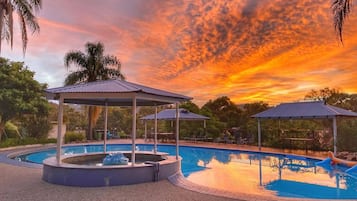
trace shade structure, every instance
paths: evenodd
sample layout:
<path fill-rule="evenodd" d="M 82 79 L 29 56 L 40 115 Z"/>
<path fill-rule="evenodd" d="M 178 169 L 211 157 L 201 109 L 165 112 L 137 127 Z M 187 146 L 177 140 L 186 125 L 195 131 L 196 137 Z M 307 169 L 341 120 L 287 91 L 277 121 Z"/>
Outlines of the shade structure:
<path fill-rule="evenodd" d="M 132 128 L 132 164 L 135 165 L 135 149 L 136 127 L 136 106 L 155 106 L 169 104 L 175 104 L 177 108 L 179 103 L 185 101 L 193 99 L 190 97 L 174 93 L 137 84 L 121 80 L 113 79 L 111 80 L 99 81 L 54 88 L 45 90 L 46 98 L 50 100 L 58 100 L 59 102 L 58 124 L 57 151 L 56 159 L 59 164 L 61 161 L 61 151 L 62 141 L 61 130 L 63 118 L 63 103 L 105 106 L 130 106 L 133 108 L 132 113 L 133 117 Z"/>
<path fill-rule="evenodd" d="M 179 108 L 177 112 L 176 109 L 167 109 L 163 110 L 158 113 L 154 112 L 156 113 L 139 118 L 145 122 L 145 139 L 146 141 L 147 131 L 147 125 L 146 121 L 150 120 L 154 120 L 155 122 L 155 126 L 154 147 L 155 152 L 157 148 L 156 143 L 157 145 L 157 120 L 170 120 L 172 121 L 177 119 L 178 116 L 178 120 L 199 121 L 204 121 L 204 128 L 206 128 L 206 120 L 209 120 L 209 117 L 208 117 L 194 113 L 191 112 L 186 109 L 182 108 Z M 178 136 L 177 138 L 176 142 L 177 140 L 178 142 Z M 178 123 L 175 124 L 178 125 Z M 178 133 L 178 131 L 175 132 Z M 156 110 L 157 112 L 157 107 Z"/>
<path fill-rule="evenodd" d="M 192 120 L 190 121 L 199 120 L 209 120 L 209 117 L 208 117 L 194 113 L 191 112 L 183 108 L 180 108 L 179 111 L 180 114 L 179 117 L 180 120 Z M 157 119 L 160 120 L 175 120 L 176 118 L 176 113 L 175 109 L 167 109 L 163 110 L 158 113 L 157 114 Z M 143 120 L 154 120 L 155 118 L 155 114 L 152 114 L 150 115 L 145 116 L 139 119 Z"/>
<path fill-rule="evenodd" d="M 254 115 L 252 117 L 258 119 L 258 141 L 259 151 L 261 148 L 261 132 L 260 123 L 261 119 L 316 119 L 327 118 L 333 120 L 333 125 L 334 147 L 334 152 L 336 155 L 337 149 L 337 128 L 336 117 L 340 116 L 351 117 L 357 117 L 357 113 L 347 110 L 326 104 L 324 101 L 316 101 L 312 102 L 303 102 L 283 103 L 275 107 Z"/>
<path fill-rule="evenodd" d="M 257 118 L 264 119 L 307 119 L 312 118 L 310 119 L 325 118 L 333 118 L 337 116 L 344 116 L 357 117 L 357 113 L 333 106 L 327 104 L 323 101 L 317 101 L 313 102 L 303 102 L 283 103 L 275 107 L 254 115 L 251 117 Z"/>
<path fill-rule="evenodd" d="M 173 93 L 137 84 L 121 80 L 111 79 L 113 80 L 108 80 L 85 83 L 49 89 L 45 90 L 47 99 L 58 100 L 60 95 L 64 98 L 64 103 L 92 105 L 103 105 L 107 104 L 109 106 L 133 106 L 132 98 L 135 96 L 137 100 L 136 106 L 157 106 L 190 100 L 193 98 Z"/>

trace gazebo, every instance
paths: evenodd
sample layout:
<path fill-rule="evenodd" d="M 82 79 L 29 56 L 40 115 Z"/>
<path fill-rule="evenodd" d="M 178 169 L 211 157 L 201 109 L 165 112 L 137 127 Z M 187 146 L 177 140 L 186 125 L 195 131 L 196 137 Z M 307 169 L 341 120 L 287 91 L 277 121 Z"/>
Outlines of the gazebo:
<path fill-rule="evenodd" d="M 111 80 L 99 81 L 80 84 L 61 87 L 48 89 L 45 91 L 47 99 L 52 100 L 59 100 L 58 125 L 57 150 L 56 159 L 58 164 L 60 164 L 62 152 L 61 153 L 62 141 L 61 130 L 63 118 L 63 103 L 90 105 L 105 106 L 105 125 L 104 132 L 107 133 L 107 106 L 128 106 L 132 107 L 132 114 L 133 118 L 132 125 L 132 167 L 135 163 L 136 127 L 137 106 L 151 106 L 156 107 L 161 105 L 174 104 L 176 105 L 176 134 L 179 130 L 179 103 L 193 98 L 149 87 L 121 80 L 113 79 Z M 176 135 L 176 159 L 178 159 L 178 139 L 179 135 Z M 104 152 L 106 149 L 106 135 L 104 135 Z"/>
<path fill-rule="evenodd" d="M 323 101 L 315 101 L 313 102 L 301 102 L 287 103 L 283 103 L 275 107 L 254 115 L 252 117 L 257 119 L 258 123 L 258 142 L 259 150 L 261 150 L 261 128 L 260 123 L 262 119 L 324 119 L 322 118 L 329 119 L 333 119 L 333 134 L 334 142 L 333 140 L 334 150 L 335 155 L 337 151 L 337 126 L 336 119 L 338 116 L 351 117 L 357 117 L 357 113 L 333 106 L 327 104 Z"/>
<path fill-rule="evenodd" d="M 140 119 L 144 121 L 144 131 L 145 139 L 146 141 L 147 133 L 147 121 L 150 120 L 154 120 L 154 142 L 155 146 L 154 150 L 158 149 L 156 148 L 157 143 L 157 121 L 160 120 L 165 120 L 174 121 L 177 117 L 176 110 L 174 109 L 166 109 L 157 113 L 157 109 L 154 114 L 152 114 L 145 116 L 141 118 Z M 193 113 L 184 108 L 180 108 L 179 111 L 179 120 L 196 121 L 203 121 L 203 126 L 205 130 L 206 127 L 206 120 L 209 120 L 209 117 L 204 116 L 199 114 Z"/>

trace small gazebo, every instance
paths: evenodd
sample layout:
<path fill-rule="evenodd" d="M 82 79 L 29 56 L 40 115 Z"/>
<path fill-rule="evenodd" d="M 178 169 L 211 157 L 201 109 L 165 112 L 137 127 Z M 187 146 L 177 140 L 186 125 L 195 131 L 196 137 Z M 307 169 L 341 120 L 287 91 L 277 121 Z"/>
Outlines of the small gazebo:
<path fill-rule="evenodd" d="M 174 121 L 177 117 L 176 110 L 174 109 L 166 109 L 157 113 L 157 111 L 153 114 L 148 115 L 141 118 L 140 119 L 144 121 L 144 133 L 145 139 L 146 141 L 147 133 L 147 121 L 150 120 L 154 120 L 154 140 L 155 148 L 156 150 L 157 138 L 157 121 L 159 120 L 163 120 Z M 208 120 L 211 118 L 202 115 L 191 112 L 186 109 L 182 108 L 179 108 L 179 120 L 192 121 L 203 121 L 203 126 L 205 130 L 206 128 L 206 120 Z"/>
<path fill-rule="evenodd" d="M 345 117 L 357 117 L 357 113 L 333 106 L 327 104 L 323 101 L 316 101 L 312 102 L 303 102 L 283 103 L 275 107 L 254 115 L 252 117 L 257 119 L 258 123 L 258 142 L 259 150 L 261 150 L 261 128 L 260 124 L 261 120 L 266 119 L 327 119 L 333 119 L 333 124 L 334 152 L 336 155 L 337 149 L 337 124 L 336 119 L 338 116 Z"/>
<path fill-rule="evenodd" d="M 105 106 L 105 125 L 104 132 L 107 133 L 107 106 L 125 106 L 132 107 L 132 114 L 133 118 L 132 125 L 132 164 L 134 167 L 135 161 L 135 143 L 137 128 L 136 124 L 137 106 L 150 106 L 157 107 L 163 105 L 172 104 L 176 104 L 176 131 L 178 134 L 179 118 L 179 103 L 190 100 L 193 98 L 185 96 L 133 83 L 122 80 L 113 79 L 111 80 L 99 81 L 79 84 L 49 89 L 45 90 L 47 99 L 52 100 L 58 100 L 59 102 L 58 123 L 57 152 L 56 159 L 58 164 L 60 164 L 62 152 L 61 153 L 62 141 L 61 130 L 63 118 L 63 103 L 88 105 Z M 179 135 L 176 135 L 176 159 L 178 159 L 178 139 Z M 104 152 L 106 149 L 106 135 L 104 135 Z"/>

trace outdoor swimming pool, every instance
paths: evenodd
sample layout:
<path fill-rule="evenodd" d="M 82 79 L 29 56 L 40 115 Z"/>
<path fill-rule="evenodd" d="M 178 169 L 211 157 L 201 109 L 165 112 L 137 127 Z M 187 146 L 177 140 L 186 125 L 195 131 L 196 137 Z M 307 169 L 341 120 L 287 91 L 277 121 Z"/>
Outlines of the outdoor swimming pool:
<path fill-rule="evenodd" d="M 273 195 L 285 197 L 311 198 L 326 199 L 357 199 L 357 172 L 350 174 L 344 174 L 343 169 L 335 169 L 330 172 L 314 164 L 320 160 L 310 159 L 293 155 L 261 153 L 244 151 L 184 146 L 180 146 L 180 156 L 183 158 L 182 163 L 182 172 L 187 179 L 194 183 L 212 188 L 228 191 L 235 193 L 244 193 L 269 196 Z M 78 146 L 67 146 L 62 148 L 65 154 L 89 153 L 99 152 L 103 152 L 103 145 L 82 145 Z M 17 157 L 16 159 L 41 164 L 44 159 L 55 155 L 56 149 L 49 149 L 47 150 L 33 153 Z M 107 151 L 126 151 L 131 150 L 131 145 L 127 144 L 111 144 L 107 146 Z M 175 155 L 176 151 L 174 145 L 158 145 L 158 151 Z M 153 145 L 144 145 L 140 144 L 136 147 L 141 151 L 149 151 L 153 150 Z"/>

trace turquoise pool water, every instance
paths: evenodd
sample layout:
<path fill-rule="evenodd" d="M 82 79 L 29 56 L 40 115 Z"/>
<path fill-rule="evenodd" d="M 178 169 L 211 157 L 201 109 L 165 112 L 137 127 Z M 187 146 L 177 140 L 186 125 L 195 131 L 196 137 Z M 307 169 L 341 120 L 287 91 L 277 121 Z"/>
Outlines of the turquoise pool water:
<path fill-rule="evenodd" d="M 196 147 L 184 146 L 180 146 L 180 156 L 183 158 L 182 163 L 182 171 L 184 176 L 192 182 L 209 187 L 239 193 L 246 193 L 260 195 L 289 197 L 304 198 L 331 199 L 357 199 L 357 172 L 346 174 L 343 167 L 335 167 L 327 169 L 315 165 L 319 160 L 311 159 L 292 155 L 260 153 L 254 152 Z M 17 157 L 18 160 L 27 161 L 41 164 L 43 160 L 56 154 L 55 148 L 43 151 L 37 152 Z M 83 145 L 79 146 L 67 146 L 62 148 L 65 154 L 69 154 L 99 152 L 103 152 L 103 145 Z M 126 151 L 131 150 L 131 145 L 127 144 L 111 144 L 107 146 L 107 151 Z M 162 152 L 166 152 L 173 156 L 176 153 L 175 146 L 169 145 L 158 145 L 158 151 Z M 142 151 L 153 151 L 153 145 L 144 145 L 138 144 L 137 148 Z"/>

